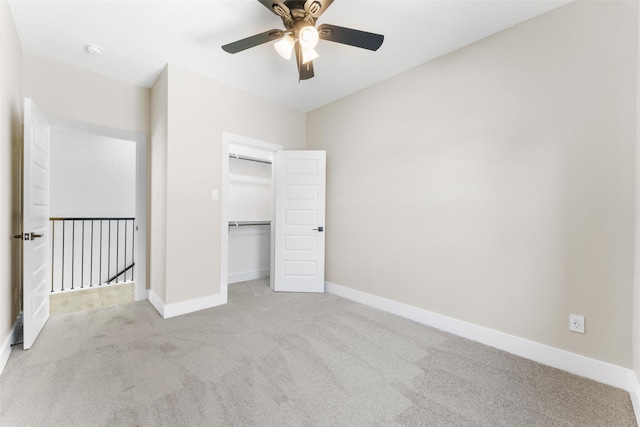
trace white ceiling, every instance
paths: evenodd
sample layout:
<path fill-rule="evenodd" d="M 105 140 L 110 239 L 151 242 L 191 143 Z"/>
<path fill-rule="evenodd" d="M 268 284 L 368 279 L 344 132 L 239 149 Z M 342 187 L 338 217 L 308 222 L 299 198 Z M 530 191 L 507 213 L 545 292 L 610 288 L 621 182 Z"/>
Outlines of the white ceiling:
<path fill-rule="evenodd" d="M 467 1 L 453 0 L 370 0 L 366 1 L 336 0 L 318 20 L 318 24 L 327 23 L 386 35 L 385 41 L 377 53 L 322 40 L 316 49 L 321 56 L 314 61 L 315 75 L 313 79 L 298 83 L 295 60 L 286 61 L 280 57 L 269 43 L 232 55 L 221 50 L 222 45 L 274 28 L 282 28 L 282 21 L 256 0 L 161 1 L 145 0 L 128 1 L 100 0 L 10 0 L 10 6 L 24 51 L 150 88 L 168 62 L 303 112 L 307 112 L 435 58 L 567 3 L 570 0 L 504 0 L 496 1 L 474 0 Z M 83 50 L 87 43 L 96 43 L 104 49 L 102 56 L 91 56 Z"/>

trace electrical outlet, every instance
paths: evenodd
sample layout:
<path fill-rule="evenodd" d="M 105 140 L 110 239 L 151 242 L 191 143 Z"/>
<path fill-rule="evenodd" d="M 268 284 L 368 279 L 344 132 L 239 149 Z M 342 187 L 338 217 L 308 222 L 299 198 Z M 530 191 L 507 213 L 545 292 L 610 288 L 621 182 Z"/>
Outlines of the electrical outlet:
<path fill-rule="evenodd" d="M 584 334 L 585 332 L 585 320 L 584 316 L 572 314 L 570 314 L 570 322 L 569 327 L 570 331 Z"/>

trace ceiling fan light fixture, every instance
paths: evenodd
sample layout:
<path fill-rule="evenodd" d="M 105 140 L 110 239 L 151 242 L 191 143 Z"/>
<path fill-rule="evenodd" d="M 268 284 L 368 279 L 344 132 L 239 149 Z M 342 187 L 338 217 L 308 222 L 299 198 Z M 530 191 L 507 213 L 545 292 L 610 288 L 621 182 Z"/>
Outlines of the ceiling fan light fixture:
<path fill-rule="evenodd" d="M 274 43 L 275 48 L 279 55 L 288 60 L 295 48 L 296 64 L 298 71 L 299 81 L 306 80 L 314 77 L 313 60 L 320 57 L 315 50 L 320 38 L 327 41 L 374 51 L 378 50 L 384 40 L 384 36 L 359 30 L 327 24 L 323 24 L 316 28 L 317 19 L 335 0 L 259 0 L 259 2 L 282 20 L 285 29 L 273 29 L 220 46 L 224 51 L 231 54 L 235 54 L 266 43 Z"/>
<path fill-rule="evenodd" d="M 312 48 L 310 49 L 302 49 L 302 63 L 305 64 L 319 57 L 319 54 Z"/>
<path fill-rule="evenodd" d="M 317 30 L 314 26 L 306 26 L 299 30 L 299 40 L 300 44 L 303 49 L 313 49 L 317 46 L 319 39 L 319 34 Z"/>
<path fill-rule="evenodd" d="M 279 55 L 283 57 L 284 59 L 289 60 L 291 57 L 292 51 L 294 47 L 294 38 L 290 35 L 285 35 L 282 39 L 274 44 L 274 46 Z"/>

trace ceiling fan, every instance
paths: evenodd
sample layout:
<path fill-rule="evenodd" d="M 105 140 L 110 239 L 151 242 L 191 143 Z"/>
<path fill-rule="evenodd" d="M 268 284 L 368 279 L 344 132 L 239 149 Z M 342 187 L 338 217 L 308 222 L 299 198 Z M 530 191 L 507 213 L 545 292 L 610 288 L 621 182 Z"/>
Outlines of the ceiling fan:
<path fill-rule="evenodd" d="M 315 27 L 317 19 L 335 0 L 257 0 L 282 19 L 286 30 L 274 29 L 221 46 L 224 51 L 234 54 L 253 47 L 272 41 L 279 40 L 274 46 L 279 54 L 286 59 L 290 59 L 293 50 L 295 52 L 299 76 L 299 81 L 314 78 L 313 60 L 319 56 L 315 49 L 317 43 L 321 39 L 375 51 L 380 47 L 385 36 L 363 31 L 326 24 Z"/>

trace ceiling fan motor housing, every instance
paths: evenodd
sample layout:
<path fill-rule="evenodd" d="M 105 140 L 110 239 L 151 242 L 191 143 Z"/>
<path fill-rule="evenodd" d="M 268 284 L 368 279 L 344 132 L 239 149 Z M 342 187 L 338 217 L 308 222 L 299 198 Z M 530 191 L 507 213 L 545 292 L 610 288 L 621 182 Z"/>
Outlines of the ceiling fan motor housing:
<path fill-rule="evenodd" d="M 322 11 L 322 4 L 318 1 L 308 3 L 304 1 L 296 0 L 284 1 L 284 4 L 288 9 L 288 13 L 284 9 L 280 3 L 274 3 L 273 8 L 275 13 L 281 17 L 286 28 L 296 33 L 301 28 L 305 26 L 315 26 L 316 19 L 319 15 L 319 12 Z"/>

